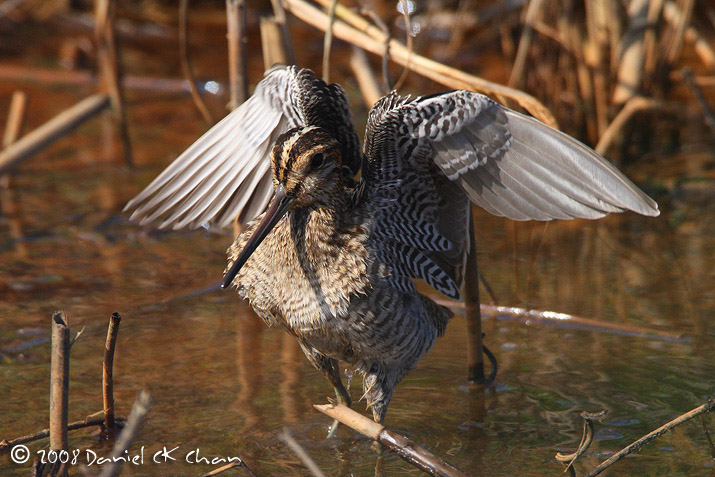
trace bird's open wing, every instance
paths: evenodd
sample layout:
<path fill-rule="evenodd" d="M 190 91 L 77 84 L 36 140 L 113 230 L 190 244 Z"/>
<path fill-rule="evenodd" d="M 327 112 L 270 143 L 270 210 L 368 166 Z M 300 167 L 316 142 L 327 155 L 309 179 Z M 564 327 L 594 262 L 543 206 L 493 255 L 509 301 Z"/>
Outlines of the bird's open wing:
<path fill-rule="evenodd" d="M 644 215 L 655 216 L 659 214 L 658 205 L 606 160 L 578 141 L 531 118 L 502 107 L 485 96 L 465 90 L 413 99 L 390 94 L 371 109 L 365 138 L 364 197 L 375 203 L 375 218 L 372 232 L 382 260 L 393 268 L 396 279 L 412 277 L 423 279 L 448 296 L 458 297 L 461 284 L 468 208 L 463 207 L 467 197 L 491 213 L 517 220 L 541 220 L 601 217 L 611 212 L 631 210 Z"/>
<path fill-rule="evenodd" d="M 130 218 L 144 224 L 159 221 L 159 228 L 195 228 L 207 223 L 222 227 L 228 226 L 237 216 L 242 223 L 247 222 L 265 209 L 273 193 L 269 153 L 279 135 L 296 126 L 320 126 L 330 131 L 341 144 L 347 174 L 354 175 L 360 166 L 359 140 L 350 119 L 349 106 L 344 92 L 340 86 L 333 84 L 328 85 L 308 70 L 291 66 L 271 69 L 257 86 L 252 96 L 203 135 L 171 164 L 145 189 L 125 206 L 125 210 L 135 209 Z"/>

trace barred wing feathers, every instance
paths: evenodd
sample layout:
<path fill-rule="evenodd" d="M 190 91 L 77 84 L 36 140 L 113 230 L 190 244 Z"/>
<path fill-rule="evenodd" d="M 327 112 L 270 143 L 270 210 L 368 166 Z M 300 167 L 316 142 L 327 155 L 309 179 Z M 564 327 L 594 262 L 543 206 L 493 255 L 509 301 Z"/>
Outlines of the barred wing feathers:
<path fill-rule="evenodd" d="M 659 214 L 657 204 L 639 189 L 606 160 L 578 141 L 531 118 L 502 107 L 485 96 L 466 91 L 448 93 L 412 99 L 392 93 L 376 104 L 370 113 L 365 140 L 364 198 L 374 203 L 373 242 L 380 259 L 391 267 L 396 286 L 408 287 L 409 278 L 421 278 L 450 297 L 457 298 L 462 284 L 463 262 L 467 244 L 466 216 L 469 212 L 467 197 L 491 213 L 517 220 L 541 220 L 601 217 L 609 213 L 629 210 L 654 217 Z"/>
<path fill-rule="evenodd" d="M 332 133 L 341 145 L 346 175 L 352 176 L 359 170 L 361 157 L 358 138 L 350 119 L 349 106 L 344 91 L 336 84 L 327 84 L 314 76 L 311 71 L 290 66 L 270 69 L 250 98 L 243 104 L 210 129 L 172 163 L 145 189 L 125 206 L 125 210 L 135 209 L 130 218 L 144 224 L 160 221 L 159 228 L 195 228 L 209 222 L 219 227 L 226 227 L 237 217 L 245 224 L 265 209 L 273 194 L 269 153 L 279 135 L 296 126 L 320 126 Z"/>

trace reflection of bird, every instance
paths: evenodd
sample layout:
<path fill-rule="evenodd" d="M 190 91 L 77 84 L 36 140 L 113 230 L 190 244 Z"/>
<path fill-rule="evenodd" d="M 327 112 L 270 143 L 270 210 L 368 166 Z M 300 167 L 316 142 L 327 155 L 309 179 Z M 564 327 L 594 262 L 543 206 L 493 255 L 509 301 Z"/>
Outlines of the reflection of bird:
<path fill-rule="evenodd" d="M 268 325 L 280 325 L 297 338 L 309 360 L 330 379 L 341 402 L 349 404 L 351 399 L 340 381 L 338 359 L 353 364 L 364 376 L 365 396 L 376 421 L 382 421 L 395 387 L 445 330 L 450 312 L 416 291 L 411 278 L 422 279 L 449 297 L 458 298 L 464 272 L 470 199 L 492 213 L 518 220 L 538 219 L 599 218 L 610 212 L 630 210 L 646 215 L 659 215 L 657 205 L 604 159 L 579 142 L 535 120 L 502 107 L 481 94 L 459 91 L 410 99 L 391 92 L 370 110 L 362 155 L 342 88 L 316 79 L 311 71 L 288 66 L 270 71 L 249 100 L 200 138 L 127 207 L 136 209 L 132 217 L 147 222 L 163 219 L 161 227 L 199 226 L 210 221 L 224 227 L 237 216 L 247 221 L 263 210 L 275 193 L 267 212 L 252 221 L 229 249 L 229 266 L 222 286 L 233 285 Z M 351 178 L 362 169 L 358 184 Z"/>

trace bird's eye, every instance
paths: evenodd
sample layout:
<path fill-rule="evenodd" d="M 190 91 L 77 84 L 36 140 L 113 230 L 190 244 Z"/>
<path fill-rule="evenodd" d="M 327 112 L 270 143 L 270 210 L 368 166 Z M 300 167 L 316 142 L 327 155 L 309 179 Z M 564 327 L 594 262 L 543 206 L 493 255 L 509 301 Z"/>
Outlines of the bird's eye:
<path fill-rule="evenodd" d="M 325 157 L 323 153 L 316 153 L 312 158 L 311 164 L 311 168 L 314 169 L 321 167 L 324 163 Z"/>

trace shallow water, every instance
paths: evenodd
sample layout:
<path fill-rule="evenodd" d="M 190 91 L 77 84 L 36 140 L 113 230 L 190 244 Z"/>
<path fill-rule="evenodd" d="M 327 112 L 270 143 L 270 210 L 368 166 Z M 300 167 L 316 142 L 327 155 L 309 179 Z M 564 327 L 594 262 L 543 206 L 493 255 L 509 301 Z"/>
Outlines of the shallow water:
<path fill-rule="evenodd" d="M 126 415 L 139 390 L 149 391 L 155 402 L 132 453 L 144 447 L 145 465 L 125 468 L 130 474 L 201 474 L 219 465 L 186 463 L 187 452 L 198 449 L 205 458 L 239 456 L 258 474 L 306 474 L 304 468 L 276 437 L 286 427 L 328 475 L 369 475 L 378 467 L 386 474 L 419 473 L 392 453 L 378 457 L 367 440 L 342 426 L 334 439 L 325 439 L 330 420 L 311 408 L 333 392 L 323 377 L 308 364 L 294 339 L 280 330 L 267 329 L 234 293 L 220 292 L 164 304 L 157 302 L 206 286 L 220 278 L 230 237 L 206 232 L 157 232 L 130 224 L 120 209 L 205 129 L 188 98 L 131 93 L 129 115 L 138 168 L 134 173 L 121 164 L 117 138 L 108 114 L 93 120 L 21 166 L 2 202 L 16 205 L 19 212 L 0 219 L 0 439 L 18 437 L 47 427 L 49 372 L 49 317 L 54 310 L 66 310 L 73 330 L 87 329 L 71 350 L 70 422 L 102 409 L 101 366 L 107 319 L 114 310 L 123 314 L 114 369 L 117 415 Z M 576 467 L 584 471 L 642 435 L 703 402 L 714 390 L 713 272 L 714 266 L 713 154 L 695 141 L 685 157 L 656 156 L 628 172 L 659 200 L 663 214 L 658 219 L 625 214 L 595 222 L 513 223 L 476 210 L 480 266 L 501 304 L 564 312 L 604 321 L 684 335 L 680 342 L 632 337 L 595 330 L 494 319 L 484 320 L 485 342 L 499 359 L 497 382 L 483 391 L 466 390 L 466 324 L 459 313 L 425 359 L 398 387 L 388 413 L 386 424 L 473 475 L 536 475 L 562 472 L 553 454 L 574 451 L 581 437 L 581 411 L 609 411 L 597 425 L 595 441 Z M 614 467 L 613 475 L 712 475 L 714 465 L 699 423 L 693 421 L 658 439 Z M 0 101 L 3 111 L 12 90 L 21 86 L 30 93 L 29 123 L 32 129 L 88 93 L 92 88 L 46 88 L 2 83 Z M 69 446 L 104 455 L 108 450 L 88 431 L 72 431 Z M 0 474 L 27 475 L 29 463 L 19 466 L 1 456 Z M 176 447 L 175 462 L 153 464 L 150 457 L 160 449 Z M 356 376 L 350 392 L 357 400 L 361 386 Z M 33 454 L 47 446 L 47 440 L 29 445 Z"/>

